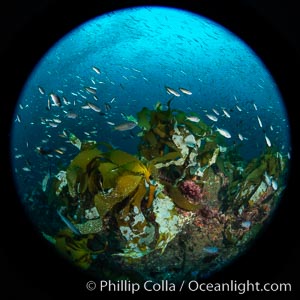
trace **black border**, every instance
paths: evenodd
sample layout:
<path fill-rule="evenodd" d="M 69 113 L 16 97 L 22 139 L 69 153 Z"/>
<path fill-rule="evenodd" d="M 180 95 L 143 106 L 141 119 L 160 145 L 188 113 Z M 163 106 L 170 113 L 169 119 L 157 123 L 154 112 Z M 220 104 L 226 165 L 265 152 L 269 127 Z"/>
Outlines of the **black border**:
<path fill-rule="evenodd" d="M 33 67 L 48 49 L 62 36 L 83 22 L 111 10 L 139 5 L 162 5 L 179 7 L 197 12 L 220 23 L 244 39 L 256 52 L 268 67 L 276 81 L 284 98 L 291 124 L 293 149 L 291 164 L 291 174 L 288 187 L 273 220 L 251 249 L 227 268 L 213 276 L 210 280 L 249 280 L 265 282 L 271 281 L 292 282 L 295 290 L 297 286 L 297 277 L 293 272 L 299 268 L 299 233 L 297 187 L 297 173 L 299 165 L 297 137 L 299 126 L 299 111 L 297 107 L 299 91 L 299 40 L 300 33 L 298 28 L 300 15 L 293 0 L 278 1 L 264 0 L 259 1 L 244 0 L 154 1 L 82 1 L 78 3 L 63 1 L 36 0 L 22 1 L 15 0 L 8 3 L 6 8 L 0 10 L 1 32 L 2 39 L 0 53 L 1 67 L 1 112 L 2 146 L 4 150 L 1 155 L 1 166 L 2 172 L 1 189 L 2 193 L 0 211 L 1 227 L 1 256 L 3 263 L 0 271 L 2 276 L 0 293 L 11 295 L 8 299 L 19 296 L 42 297 L 46 299 L 54 299 L 58 297 L 92 296 L 101 297 L 99 292 L 90 293 L 86 291 L 84 284 L 89 278 L 77 272 L 58 256 L 39 238 L 30 222 L 26 219 L 18 201 L 12 181 L 12 172 L 9 160 L 10 125 L 15 103 L 24 84 Z M 210 295 L 193 293 L 194 296 L 205 297 Z M 248 293 L 249 300 L 253 296 Z M 285 297 L 290 295 L 281 294 Z"/>

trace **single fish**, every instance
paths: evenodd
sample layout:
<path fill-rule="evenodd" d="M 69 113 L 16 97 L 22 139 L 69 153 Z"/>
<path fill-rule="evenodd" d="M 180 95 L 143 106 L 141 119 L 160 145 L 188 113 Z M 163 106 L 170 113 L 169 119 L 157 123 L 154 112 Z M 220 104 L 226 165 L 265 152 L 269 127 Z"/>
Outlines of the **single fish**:
<path fill-rule="evenodd" d="M 16 118 L 16 120 L 14 121 L 21 123 L 21 120 L 19 115 L 17 113 Z"/>
<path fill-rule="evenodd" d="M 62 155 L 63 154 L 65 154 L 63 153 L 65 152 L 60 149 L 54 149 L 55 152 Z"/>
<path fill-rule="evenodd" d="M 111 105 L 107 102 L 104 103 L 105 107 L 106 111 L 107 111 L 111 109 Z"/>
<path fill-rule="evenodd" d="M 244 139 L 244 138 L 239 132 L 238 137 L 242 142 Z"/>
<path fill-rule="evenodd" d="M 258 123 L 261 128 L 263 127 L 261 120 L 258 115 L 257 117 Z"/>
<path fill-rule="evenodd" d="M 63 96 L 62 98 L 64 105 L 68 105 L 71 103 L 67 101 L 69 100 L 65 99 L 67 98 Z"/>
<path fill-rule="evenodd" d="M 190 116 L 186 117 L 186 119 L 192 122 L 198 123 L 200 120 L 200 118 L 196 116 Z"/>
<path fill-rule="evenodd" d="M 133 68 L 130 68 L 134 71 L 140 73 L 141 71 L 137 69 Z"/>
<path fill-rule="evenodd" d="M 264 172 L 264 177 L 265 183 L 269 186 L 271 186 L 272 182 L 272 181 L 271 177 L 266 173 L 268 172 Z"/>
<path fill-rule="evenodd" d="M 269 138 L 265 135 L 265 140 L 269 148 L 270 146 L 271 148 L 271 142 Z"/>
<path fill-rule="evenodd" d="M 96 95 L 97 91 L 97 89 L 93 87 L 85 87 L 85 90 L 89 93 L 94 94 L 92 95 Z"/>
<path fill-rule="evenodd" d="M 237 104 L 236 107 L 238 111 L 242 111 L 242 110 Z"/>
<path fill-rule="evenodd" d="M 62 122 L 60 119 L 55 118 L 54 117 L 53 122 L 58 123 L 58 124 Z"/>
<path fill-rule="evenodd" d="M 93 110 L 97 112 L 101 112 L 101 108 L 100 108 L 97 106 L 89 102 L 86 104 Z"/>
<path fill-rule="evenodd" d="M 213 108 L 212 110 L 215 114 L 219 116 L 220 114 L 217 110 Z"/>
<path fill-rule="evenodd" d="M 271 184 L 271 185 L 274 191 L 275 189 L 275 192 L 278 188 L 278 184 L 273 178 Z"/>
<path fill-rule="evenodd" d="M 50 122 L 47 124 L 51 127 L 56 128 L 58 125 L 58 123 Z"/>
<path fill-rule="evenodd" d="M 101 74 L 101 72 L 99 68 L 94 66 L 93 65 L 92 70 L 98 74 Z"/>
<path fill-rule="evenodd" d="M 165 87 L 166 91 L 170 94 L 175 95 L 173 96 L 179 97 L 180 95 L 178 92 L 173 89 L 169 87 Z"/>
<path fill-rule="evenodd" d="M 87 96 L 80 94 L 80 97 L 86 100 L 87 98 Z"/>
<path fill-rule="evenodd" d="M 40 94 L 44 95 L 45 94 L 45 90 L 40 86 L 39 85 L 38 89 L 40 93 Z"/>
<path fill-rule="evenodd" d="M 253 106 L 256 111 L 258 110 L 256 105 L 257 104 L 253 103 Z"/>
<path fill-rule="evenodd" d="M 206 114 L 206 117 L 210 119 L 212 121 L 217 122 L 218 120 L 219 119 L 215 116 L 210 114 Z"/>
<path fill-rule="evenodd" d="M 48 99 L 53 102 L 53 105 L 56 106 L 60 107 L 61 105 L 61 101 L 58 95 L 54 94 L 55 93 L 51 93 L 50 92 L 49 97 Z"/>
<path fill-rule="evenodd" d="M 47 188 L 48 181 L 50 177 L 50 172 L 47 172 L 47 173 L 42 181 L 42 189 L 44 192 L 48 189 Z"/>
<path fill-rule="evenodd" d="M 71 112 L 67 112 L 66 115 L 66 117 L 71 119 L 75 119 L 79 116 L 75 113 Z"/>
<path fill-rule="evenodd" d="M 223 129 L 217 128 L 216 130 L 223 136 L 226 138 L 231 138 L 231 134 L 225 129 Z"/>
<path fill-rule="evenodd" d="M 227 118 L 230 118 L 231 117 L 229 113 L 224 109 L 222 109 L 224 114 Z"/>
<path fill-rule="evenodd" d="M 57 212 L 61 219 L 73 233 L 77 235 L 81 235 L 80 231 L 74 226 L 75 225 L 70 222 L 72 221 L 70 221 L 64 216 L 62 214 L 61 210 L 57 210 Z"/>
<path fill-rule="evenodd" d="M 114 127 L 115 130 L 120 131 L 124 131 L 131 130 L 137 126 L 137 123 L 133 122 L 127 122 L 120 124 Z"/>
<path fill-rule="evenodd" d="M 23 167 L 22 170 L 26 172 L 30 172 L 31 170 L 31 169 L 27 167 Z"/>
<path fill-rule="evenodd" d="M 190 90 L 180 87 L 179 90 L 183 93 L 187 95 L 192 95 L 192 92 Z"/>

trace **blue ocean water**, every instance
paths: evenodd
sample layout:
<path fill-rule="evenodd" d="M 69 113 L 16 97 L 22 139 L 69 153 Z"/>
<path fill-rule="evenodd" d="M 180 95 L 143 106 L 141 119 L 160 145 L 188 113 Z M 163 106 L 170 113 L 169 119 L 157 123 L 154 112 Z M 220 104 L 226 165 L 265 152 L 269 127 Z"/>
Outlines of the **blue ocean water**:
<path fill-rule="evenodd" d="M 214 130 L 221 128 L 230 132 L 231 138 L 226 140 L 229 146 L 238 146 L 246 160 L 258 155 L 268 147 L 266 137 L 274 147 L 284 155 L 289 155 L 290 148 L 289 125 L 284 104 L 275 82 L 263 63 L 243 41 L 221 26 L 203 17 L 185 11 L 161 7 L 140 7 L 110 13 L 92 20 L 75 29 L 55 44 L 45 55 L 37 65 L 26 83 L 17 105 L 12 130 L 12 158 L 17 182 L 21 193 L 30 193 L 35 185 L 40 187 L 42 180 L 49 170 L 54 173 L 63 166 L 67 166 L 78 151 L 64 136 L 65 131 L 74 133 L 78 138 L 107 142 L 134 155 L 137 151 L 139 127 L 125 131 L 114 130 L 114 126 L 125 122 L 126 116 L 135 115 L 145 106 L 151 109 L 159 102 L 166 104 L 170 97 L 165 88 L 169 87 L 180 93 L 180 97 L 174 97 L 171 107 L 183 110 L 188 114 L 196 114 Z M 63 103 L 60 107 L 48 103 L 49 93 L 57 94 Z M 88 103 L 95 105 L 101 109 L 100 113 L 92 109 L 85 109 Z M 86 86 L 97 89 L 96 95 L 87 91 Z M 190 95 L 179 92 L 179 88 L 184 88 L 190 91 Z M 217 123 L 208 118 L 207 113 L 218 118 Z"/>

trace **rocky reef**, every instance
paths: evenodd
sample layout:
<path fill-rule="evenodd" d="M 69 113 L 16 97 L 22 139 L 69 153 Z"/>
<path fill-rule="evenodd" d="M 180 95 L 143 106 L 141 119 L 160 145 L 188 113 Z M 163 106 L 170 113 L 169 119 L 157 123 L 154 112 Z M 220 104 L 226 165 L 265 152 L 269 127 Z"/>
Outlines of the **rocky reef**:
<path fill-rule="evenodd" d="M 258 157 L 250 161 L 242 160 L 236 149 L 228 146 L 223 136 L 196 117 L 192 118 L 182 111 L 171 109 L 171 99 L 166 106 L 159 104 L 152 110 L 145 107 L 133 119 L 140 130 L 138 153 L 132 155 L 101 141 L 80 141 L 73 133 L 69 133 L 69 140 L 80 150 L 68 165 L 51 178 L 51 183 L 45 191 L 40 191 L 47 199 L 48 209 L 57 212 L 54 226 L 50 227 L 40 223 L 40 229 L 48 240 L 68 259 L 80 268 L 87 270 L 96 277 L 117 280 L 123 278 L 139 281 L 149 279 L 156 281 L 167 279 L 176 282 L 184 278 L 199 278 L 213 272 L 238 255 L 256 235 L 273 210 L 284 188 L 287 160 L 276 148 L 269 147 Z"/>

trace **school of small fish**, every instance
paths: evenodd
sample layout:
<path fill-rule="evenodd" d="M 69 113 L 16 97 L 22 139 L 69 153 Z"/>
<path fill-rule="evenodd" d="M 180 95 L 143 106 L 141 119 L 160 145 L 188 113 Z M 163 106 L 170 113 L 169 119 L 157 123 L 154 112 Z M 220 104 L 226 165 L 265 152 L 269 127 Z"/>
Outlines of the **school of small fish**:
<path fill-rule="evenodd" d="M 36 152 L 49 158 L 59 158 L 68 155 L 68 149 L 62 145 L 61 147 L 53 146 L 50 147 L 52 138 L 56 136 L 60 137 L 65 145 L 70 143 L 68 131 L 68 127 L 71 121 L 78 126 L 84 126 L 86 121 L 94 120 L 96 125 L 88 130 L 82 130 L 82 134 L 87 138 L 96 138 L 102 129 L 96 123 L 106 124 L 109 133 L 118 132 L 123 135 L 123 138 L 134 138 L 138 133 L 135 129 L 138 125 L 136 120 L 132 119 L 120 110 L 122 99 L 117 95 L 110 94 L 106 98 L 103 88 L 108 84 L 120 89 L 123 93 L 125 98 L 129 96 L 126 90 L 126 83 L 141 78 L 147 84 L 151 83 L 151 79 L 143 74 L 143 71 L 136 68 L 123 66 L 123 68 L 127 73 L 120 76 L 121 83 L 111 80 L 106 72 L 100 68 L 95 64 L 90 67 L 90 76 L 89 80 L 85 80 L 78 75 L 73 76 L 72 81 L 79 81 L 79 88 L 65 93 L 64 88 L 68 86 L 67 79 L 60 89 L 51 89 L 41 84 L 36 86 L 38 98 L 44 103 L 45 111 L 40 113 L 40 124 L 45 125 L 45 137 L 41 139 L 40 145 L 35 145 Z M 203 120 L 211 126 L 213 130 L 226 139 L 236 140 L 240 143 L 245 143 L 250 135 L 247 131 L 235 133 L 225 128 L 228 122 L 233 122 L 239 114 L 248 113 L 249 109 L 246 109 L 238 99 L 237 95 L 233 95 L 235 102 L 232 107 L 215 105 L 210 111 L 202 108 L 203 114 L 194 112 L 186 115 L 186 120 L 193 123 L 199 123 L 203 115 Z M 165 92 L 172 97 L 187 104 L 187 110 L 191 109 L 188 104 L 190 100 L 196 95 L 190 88 L 177 85 L 164 85 Z M 276 126 L 272 125 L 264 126 L 266 122 L 263 118 L 263 112 L 260 112 L 258 107 L 254 102 L 250 102 L 254 110 L 259 129 L 261 128 L 266 147 L 272 147 L 272 143 L 268 133 L 276 131 Z M 15 116 L 15 122 L 22 124 L 24 121 L 23 112 L 28 111 L 29 104 L 25 103 L 20 103 L 18 112 Z M 25 165 L 21 169 L 25 172 L 32 172 L 32 167 L 29 161 L 25 161 Z M 25 158 L 23 153 L 16 153 L 15 158 L 21 160 Z M 271 186 L 276 189 L 276 182 L 269 181 Z M 132 99 L 132 102 L 140 103 L 140 99 Z M 35 125 L 38 121 L 31 121 L 28 125 Z M 254 121 L 249 127 L 257 128 Z M 186 72 L 180 70 L 181 73 L 187 76 Z M 237 125 L 235 129 L 243 129 Z M 290 159 L 290 151 L 286 154 Z M 28 140 L 25 147 L 29 148 Z M 169 77 L 172 78 L 171 74 L 165 74 Z M 151 100 L 147 96 L 145 101 Z M 44 184 L 48 178 L 45 177 Z"/>

